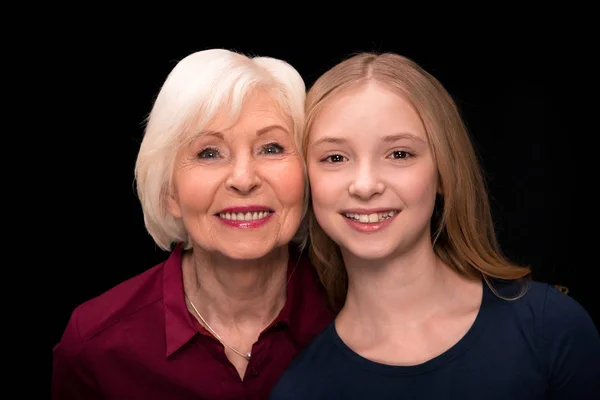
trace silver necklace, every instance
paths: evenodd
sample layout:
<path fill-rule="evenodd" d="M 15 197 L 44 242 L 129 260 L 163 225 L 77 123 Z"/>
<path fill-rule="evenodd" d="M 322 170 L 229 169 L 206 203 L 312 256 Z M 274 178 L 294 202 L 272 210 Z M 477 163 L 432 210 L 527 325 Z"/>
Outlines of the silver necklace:
<path fill-rule="evenodd" d="M 185 292 L 185 296 L 189 302 L 195 312 L 205 326 L 211 333 L 216 338 L 225 346 L 248 361 L 250 361 L 251 357 L 251 351 L 245 354 L 226 343 L 213 329 L 208 323 L 202 316 L 197 309 L 187 294 Z M 296 269 L 297 263 L 286 281 L 286 287 L 291 279 Z"/>
<path fill-rule="evenodd" d="M 186 297 L 190 303 L 190 304 L 195 312 L 206 327 L 222 344 L 230 349 L 248 361 L 251 359 L 251 351 L 245 354 L 226 343 L 212 328 L 199 312 L 191 300 L 186 293 Z"/>

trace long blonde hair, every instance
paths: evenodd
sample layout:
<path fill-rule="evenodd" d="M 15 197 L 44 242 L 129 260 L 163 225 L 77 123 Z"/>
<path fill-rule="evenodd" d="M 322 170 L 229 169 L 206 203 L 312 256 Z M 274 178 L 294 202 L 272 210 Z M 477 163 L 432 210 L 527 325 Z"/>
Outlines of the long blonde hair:
<path fill-rule="evenodd" d="M 416 63 L 408 58 L 392 53 L 360 53 L 341 62 L 319 77 L 308 92 L 305 105 L 306 124 L 301 143 L 303 154 L 306 160 L 308 140 L 313 122 L 325 105 L 337 94 L 352 87 L 374 81 L 406 99 L 412 104 L 422 120 L 437 165 L 442 193 L 438 198 L 432 218 L 432 240 L 435 253 L 446 264 L 466 277 L 484 279 L 493 290 L 489 278 L 512 280 L 530 276 L 529 267 L 515 265 L 502 254 L 494 229 L 486 185 L 477 156 L 457 106 L 441 83 Z M 344 304 L 348 285 L 348 278 L 339 246 L 331 240 L 319 225 L 311 209 L 307 215 L 310 247 L 309 254 L 329 297 L 332 307 L 338 312 Z"/>

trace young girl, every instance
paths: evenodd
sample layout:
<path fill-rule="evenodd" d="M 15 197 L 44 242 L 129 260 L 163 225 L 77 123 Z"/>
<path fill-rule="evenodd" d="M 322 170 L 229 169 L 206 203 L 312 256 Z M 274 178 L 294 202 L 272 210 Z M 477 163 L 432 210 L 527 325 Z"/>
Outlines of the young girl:
<path fill-rule="evenodd" d="M 411 60 L 395 54 L 360 54 L 340 63 L 317 80 L 307 96 L 307 123 L 303 146 L 311 186 L 313 210 L 309 220 L 311 254 L 334 307 L 339 311 L 336 319 L 288 368 L 271 394 L 271 399 L 457 399 L 591 399 L 600 396 L 600 336 L 590 316 L 576 301 L 551 286 L 530 280 L 530 270 L 510 262 L 501 253 L 495 235 L 485 185 L 470 139 L 453 100 L 439 82 Z"/>

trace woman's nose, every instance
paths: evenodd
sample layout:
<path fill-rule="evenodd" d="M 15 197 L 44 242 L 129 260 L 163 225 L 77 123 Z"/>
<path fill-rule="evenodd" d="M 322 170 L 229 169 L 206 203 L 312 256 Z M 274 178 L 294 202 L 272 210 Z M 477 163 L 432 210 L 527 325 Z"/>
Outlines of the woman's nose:
<path fill-rule="evenodd" d="M 240 157 L 234 162 L 230 173 L 225 183 L 227 189 L 234 191 L 241 194 L 248 194 L 250 193 L 260 186 L 260 179 L 257 173 L 254 161 L 249 157 Z"/>

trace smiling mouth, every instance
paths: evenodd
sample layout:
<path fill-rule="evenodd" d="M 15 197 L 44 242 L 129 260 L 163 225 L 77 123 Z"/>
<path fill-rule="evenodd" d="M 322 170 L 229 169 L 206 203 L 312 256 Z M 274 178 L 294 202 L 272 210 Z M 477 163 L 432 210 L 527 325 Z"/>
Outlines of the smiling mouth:
<path fill-rule="evenodd" d="M 385 212 L 366 214 L 350 213 L 346 213 L 340 214 L 350 220 L 366 224 L 371 223 L 371 224 L 380 222 L 392 218 L 400 211 L 396 210 L 391 210 Z"/>
<path fill-rule="evenodd" d="M 226 220 L 235 221 L 254 221 L 264 219 L 274 212 L 267 210 L 261 210 L 263 211 L 243 212 L 229 212 L 216 214 L 221 218 Z"/>

